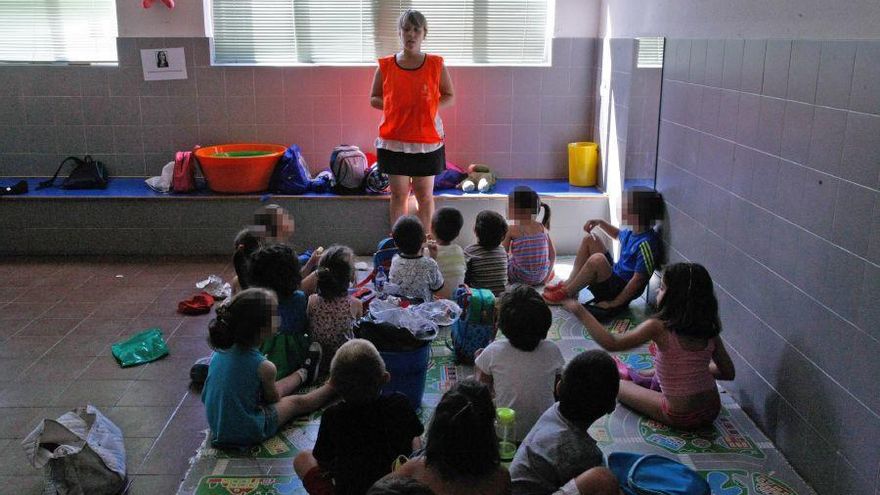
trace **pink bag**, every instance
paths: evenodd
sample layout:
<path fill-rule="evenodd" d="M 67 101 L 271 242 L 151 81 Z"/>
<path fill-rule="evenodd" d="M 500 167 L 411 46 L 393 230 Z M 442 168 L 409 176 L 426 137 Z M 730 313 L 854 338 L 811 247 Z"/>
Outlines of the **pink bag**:
<path fill-rule="evenodd" d="M 182 193 L 191 192 L 196 189 L 195 180 L 195 175 L 196 159 L 193 152 L 200 147 L 197 145 L 190 151 L 176 152 L 175 157 L 175 162 L 171 188 L 174 193 Z"/>

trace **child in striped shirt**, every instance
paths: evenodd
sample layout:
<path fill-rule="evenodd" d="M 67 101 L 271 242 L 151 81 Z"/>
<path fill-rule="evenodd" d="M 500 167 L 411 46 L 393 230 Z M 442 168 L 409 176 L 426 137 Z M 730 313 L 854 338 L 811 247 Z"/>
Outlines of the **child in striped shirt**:
<path fill-rule="evenodd" d="M 507 253 L 501 244 L 505 237 L 508 229 L 506 220 L 499 213 L 489 210 L 484 210 L 479 213 L 476 218 L 474 229 L 478 242 L 467 247 L 464 252 L 467 263 L 467 269 L 465 277 L 465 283 L 474 288 L 484 288 L 490 290 L 497 296 L 505 290 L 507 284 L 508 260 Z"/>
<path fill-rule="evenodd" d="M 509 254 L 508 269 L 508 278 L 510 283 L 522 283 L 532 286 L 548 283 L 554 277 L 555 250 L 549 232 L 551 212 L 549 206 L 543 202 L 535 191 L 526 186 L 517 186 L 509 193 L 508 216 L 512 222 L 503 244 Z M 537 214 L 543 209 L 541 223 L 536 220 Z"/>

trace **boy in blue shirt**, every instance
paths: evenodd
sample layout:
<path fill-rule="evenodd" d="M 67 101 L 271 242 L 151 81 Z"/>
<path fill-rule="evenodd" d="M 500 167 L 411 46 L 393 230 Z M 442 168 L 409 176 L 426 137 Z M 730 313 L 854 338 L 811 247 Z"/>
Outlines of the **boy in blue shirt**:
<path fill-rule="evenodd" d="M 663 204 L 661 195 L 652 189 L 637 187 L 625 191 L 622 214 L 624 224 L 632 225 L 632 230 L 614 227 L 604 220 L 596 219 L 589 220 L 583 227 L 587 233 L 580 245 L 569 280 L 547 287 L 542 295 L 549 304 L 559 304 L 567 298 L 576 298 L 581 289 L 588 287 L 595 298 L 593 303 L 597 308 L 610 312 L 624 308 L 643 292 L 654 270 L 659 267 L 662 247 L 660 237 L 653 227 L 656 221 L 662 218 Z M 621 249 L 619 260 L 615 263 L 602 240 L 592 231 L 598 227 L 611 237 L 620 241 Z"/>

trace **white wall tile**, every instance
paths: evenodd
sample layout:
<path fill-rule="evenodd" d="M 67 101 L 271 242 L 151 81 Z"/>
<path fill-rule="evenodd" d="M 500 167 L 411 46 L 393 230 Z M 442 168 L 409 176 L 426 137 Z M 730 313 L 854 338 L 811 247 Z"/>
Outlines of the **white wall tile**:
<path fill-rule="evenodd" d="M 847 124 L 840 170 L 840 176 L 847 179 L 868 187 L 875 188 L 880 187 L 880 149 L 880 115 L 863 114 L 850 112 L 847 117 Z"/>
<path fill-rule="evenodd" d="M 806 164 L 809 157 L 809 148 L 812 129 L 814 107 L 806 104 L 789 101 L 785 103 L 785 109 L 781 153 L 782 157 L 801 164 Z"/>
<path fill-rule="evenodd" d="M 821 53 L 817 85 L 816 104 L 839 108 L 848 108 L 849 99 L 852 86 L 852 81 L 857 43 L 848 41 L 823 41 L 821 45 Z"/>
<path fill-rule="evenodd" d="M 726 89 L 740 90 L 744 45 L 744 40 L 740 39 L 729 39 L 724 41 L 724 59 L 722 77 L 722 87 Z"/>
<path fill-rule="evenodd" d="M 724 60 L 725 44 L 724 40 L 710 39 L 707 43 L 706 62 L 705 79 L 704 81 L 705 85 L 719 88 L 722 87 Z"/>
<path fill-rule="evenodd" d="M 788 80 L 787 99 L 810 103 L 815 103 L 816 87 L 820 55 L 820 45 L 818 41 L 797 40 L 793 42 Z"/>
<path fill-rule="evenodd" d="M 745 41 L 743 56 L 741 83 L 741 90 L 753 93 L 760 94 L 762 90 L 763 82 L 764 63 L 766 48 L 766 40 L 749 39 Z"/>
<path fill-rule="evenodd" d="M 768 97 L 761 97 L 756 147 L 761 150 L 775 155 L 779 155 L 781 146 L 783 131 L 783 119 L 785 111 L 785 101 Z"/>
<path fill-rule="evenodd" d="M 859 43 L 856 55 L 850 104 L 850 109 L 866 113 L 880 114 L 880 92 L 877 88 L 878 81 L 880 81 L 880 42 L 874 41 L 863 41 Z"/>
<path fill-rule="evenodd" d="M 812 168 L 835 175 L 839 175 L 843 145 L 845 137 L 847 115 L 845 111 L 821 107 L 815 107 L 809 152 L 808 165 Z"/>
<path fill-rule="evenodd" d="M 763 94 L 768 96 L 785 97 L 787 89 L 789 69 L 790 65 L 792 44 L 790 40 L 767 40 L 763 80 Z"/>
<path fill-rule="evenodd" d="M 699 84 L 704 84 L 706 78 L 707 56 L 707 50 L 708 44 L 707 40 L 696 39 L 691 41 L 689 71 L 687 80 L 692 83 Z"/>

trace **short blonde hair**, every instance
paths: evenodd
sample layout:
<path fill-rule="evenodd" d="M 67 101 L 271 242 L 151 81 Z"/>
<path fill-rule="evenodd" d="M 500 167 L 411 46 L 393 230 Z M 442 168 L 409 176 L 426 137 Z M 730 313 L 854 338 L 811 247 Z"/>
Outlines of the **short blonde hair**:
<path fill-rule="evenodd" d="M 330 369 L 330 380 L 343 399 L 349 402 L 365 402 L 378 396 L 386 370 L 384 362 L 375 346 L 370 342 L 364 339 L 354 339 L 345 343 L 338 349 L 331 362 Z"/>
<path fill-rule="evenodd" d="M 426 18 L 421 12 L 411 9 L 407 9 L 400 14 L 398 21 L 398 29 L 403 30 L 405 25 L 409 24 L 417 28 L 422 28 L 427 34 L 428 27 Z"/>

